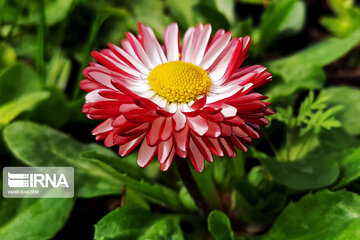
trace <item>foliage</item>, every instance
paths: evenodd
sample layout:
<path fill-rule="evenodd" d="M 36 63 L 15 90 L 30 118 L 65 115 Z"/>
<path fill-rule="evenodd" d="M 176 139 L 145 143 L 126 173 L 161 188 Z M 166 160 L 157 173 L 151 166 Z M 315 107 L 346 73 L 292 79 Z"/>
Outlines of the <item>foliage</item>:
<path fill-rule="evenodd" d="M 360 195 L 360 93 L 358 81 L 352 80 L 359 77 L 360 9 L 353 0 L 326 0 L 331 13 L 322 14 L 317 23 L 309 13 L 315 1 L 293 0 L 182 0 L 127 0 L 123 1 L 45 0 L 32 1 L 0 0 L 0 148 L 0 157 L 2 166 L 72 166 L 75 170 L 75 199 L 0 199 L 0 239 L 61 239 L 74 237 L 68 226 L 81 219 L 82 204 L 89 203 L 93 206 L 87 213 L 95 219 L 86 227 L 90 233 L 79 232 L 79 239 L 89 235 L 99 239 L 277 239 L 324 239 L 335 240 L 359 238 Z M 155 160 L 144 170 L 136 165 L 137 151 L 124 158 L 119 157 L 114 151 L 94 142 L 90 132 L 98 122 L 87 120 L 81 110 L 85 98 L 78 85 L 82 77 L 82 70 L 91 60 L 90 51 L 105 48 L 107 42 L 119 43 L 127 31 L 136 31 L 138 21 L 152 27 L 160 40 L 165 26 L 174 21 L 178 22 L 181 36 L 190 27 L 200 22 L 212 24 L 213 31 L 222 28 L 230 31 L 237 37 L 249 34 L 253 38 L 249 56 L 244 65 L 264 64 L 273 75 L 273 82 L 259 91 L 268 96 L 275 113 L 270 119 L 272 124 L 262 129 L 264 137 L 253 145 L 246 154 L 239 151 L 236 158 L 215 157 L 214 163 L 207 163 L 203 173 L 191 172 L 211 210 L 207 217 L 199 216 L 195 203 L 181 181 L 174 166 L 166 173 L 160 172 Z M 350 71 L 351 80 L 342 76 Z M 99 209 L 106 209 L 99 213 L 94 213 Z"/>

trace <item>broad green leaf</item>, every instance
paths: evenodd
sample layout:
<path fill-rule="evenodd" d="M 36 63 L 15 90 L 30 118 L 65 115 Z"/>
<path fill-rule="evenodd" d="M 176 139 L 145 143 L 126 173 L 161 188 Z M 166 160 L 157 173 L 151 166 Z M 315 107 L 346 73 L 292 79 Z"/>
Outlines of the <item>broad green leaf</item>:
<path fill-rule="evenodd" d="M 121 173 L 126 173 L 130 177 L 140 180 L 144 180 L 147 182 L 154 182 L 154 178 L 156 178 L 158 173 L 160 170 L 158 164 L 155 162 L 150 163 L 146 168 L 140 168 L 137 164 L 137 152 L 133 152 L 126 156 L 126 158 L 119 158 L 119 156 L 111 156 L 105 155 L 95 151 L 86 152 L 82 153 L 82 156 L 92 159 L 98 159 L 107 164 L 116 170 Z M 152 170 L 155 171 L 155 175 L 153 172 L 149 172 Z"/>
<path fill-rule="evenodd" d="M 359 226 L 360 224 L 360 196 L 354 193 L 344 191 L 332 192 L 326 190 L 313 194 L 308 194 L 299 201 L 295 203 L 290 203 L 279 216 L 268 233 L 261 237 L 262 240 L 275 240 L 284 239 L 309 240 L 320 239 L 333 240 L 356 239 L 360 238 Z"/>
<path fill-rule="evenodd" d="M 248 172 L 247 181 L 262 195 L 267 195 L 271 192 L 274 185 L 274 182 L 272 177 L 266 169 L 262 166 L 256 166 L 251 169 L 249 173 Z"/>
<path fill-rule="evenodd" d="M 7 124 L 18 116 L 18 115 L 32 107 L 36 104 L 46 99 L 50 96 L 50 93 L 46 91 L 38 91 L 36 92 L 30 93 L 22 95 L 22 96 L 8 102 L 4 104 L 0 105 L 0 127 L 1 125 L 5 125 Z"/>
<path fill-rule="evenodd" d="M 332 9 L 336 16 L 335 17 L 325 16 L 320 19 L 320 23 L 332 33 L 336 36 L 341 37 L 345 37 L 351 34 L 360 28 L 360 8 L 355 5 L 353 0 L 327 0 L 329 7 Z"/>
<path fill-rule="evenodd" d="M 272 192 L 265 200 L 260 201 L 257 207 L 259 208 L 261 212 L 269 214 L 271 213 L 275 213 L 279 211 L 285 206 L 287 197 L 286 196 L 285 194 L 276 192 Z"/>
<path fill-rule="evenodd" d="M 134 30 L 138 31 L 136 28 L 138 22 L 141 22 L 152 27 L 155 33 L 159 37 L 163 35 L 163 32 L 166 26 L 170 24 L 171 22 L 170 18 L 164 14 L 164 2 L 160 0 L 128 0 L 124 1 L 127 2 L 131 8 L 132 12 L 131 17 L 127 18 L 129 26 Z"/>
<path fill-rule="evenodd" d="M 32 240 L 51 239 L 65 224 L 69 217 L 74 203 L 74 199 L 47 199 L 43 198 L 35 199 L 23 198 L 25 199 L 2 199 L 0 203 L 0 239 L 5 240 L 27 239 Z"/>
<path fill-rule="evenodd" d="M 286 130 L 291 132 L 289 133 L 291 134 L 287 134 L 287 138 L 289 138 L 290 139 L 285 139 L 283 144 L 279 150 L 278 149 L 277 156 L 278 160 L 283 161 L 297 161 L 303 158 L 310 152 L 317 148 L 320 145 L 318 136 L 314 133 L 308 133 L 300 136 L 301 133 L 302 132 L 296 129 L 294 130 Z"/>
<path fill-rule="evenodd" d="M 41 86 L 39 78 L 35 71 L 28 65 L 23 63 L 19 63 L 14 65 L 0 75 L 0 105 L 4 103 L 15 99 L 25 94 L 30 93 L 41 90 Z"/>
<path fill-rule="evenodd" d="M 37 105 L 29 114 L 29 119 L 36 122 L 40 123 L 44 123 L 54 127 L 59 128 L 63 126 L 67 121 L 69 117 L 70 111 L 70 102 L 67 97 L 63 91 L 53 87 L 45 89 L 50 93 L 48 98 Z"/>
<path fill-rule="evenodd" d="M 227 19 L 229 22 L 230 23 L 234 23 L 235 21 L 235 4 L 234 0 L 213 0 L 218 11 L 222 13 Z"/>
<path fill-rule="evenodd" d="M 12 47 L 5 42 L 0 42 L 0 74 L 2 69 L 10 66 L 16 63 L 16 53 Z"/>
<path fill-rule="evenodd" d="M 113 154 L 110 150 L 103 148 L 96 144 L 84 144 L 79 142 L 67 135 L 44 125 L 34 124 L 36 123 L 18 121 L 7 126 L 4 130 L 4 139 L 10 151 L 22 162 L 30 166 L 70 166 L 74 167 L 75 175 L 75 195 L 78 197 L 91 197 L 112 194 L 120 194 L 123 183 L 117 177 L 118 173 L 112 168 L 100 161 L 89 159 L 82 157 L 81 153 L 87 151 L 101 151 L 113 156 Z"/>
<path fill-rule="evenodd" d="M 246 201 L 254 206 L 258 203 L 259 199 L 259 195 L 255 187 L 251 185 L 251 184 L 244 180 L 238 180 L 233 183 L 234 187 L 239 193 Z"/>
<path fill-rule="evenodd" d="M 325 131 L 319 135 L 320 147 L 314 152 L 317 153 L 323 154 L 327 153 L 333 157 L 335 159 L 341 159 L 344 150 L 353 149 L 359 146 L 360 146 L 360 140 L 344 131 L 342 128 L 338 128 L 330 131 Z"/>
<path fill-rule="evenodd" d="M 336 189 L 344 186 L 360 178 L 360 147 L 357 147 L 359 148 L 348 150 L 344 150 L 343 156 L 339 161 L 341 172 L 341 179 L 339 183 L 335 186 Z"/>
<path fill-rule="evenodd" d="M 167 0 L 167 4 L 171 13 L 174 17 L 174 18 L 184 30 L 190 27 L 191 26 L 195 26 L 197 23 L 196 18 L 197 20 L 197 17 L 193 8 L 198 2 L 199 1 L 189 0 L 184 0 L 180 1 L 176 0 Z"/>
<path fill-rule="evenodd" d="M 120 173 L 110 166 L 93 156 L 89 157 L 88 152 L 97 151 L 99 155 L 112 156 L 116 156 L 112 151 L 96 144 L 84 144 L 79 142 L 65 134 L 45 126 L 29 122 L 16 122 L 4 128 L 4 138 L 6 143 L 11 151 L 19 160 L 28 165 L 33 166 L 70 166 L 74 167 L 75 173 L 75 194 L 79 197 L 92 197 L 113 194 L 121 194 L 122 186 L 125 185 L 142 194 L 154 202 L 168 206 L 172 208 L 180 208 L 180 203 L 177 193 L 161 185 L 153 185 L 144 181 L 129 177 L 124 173 Z"/>
<path fill-rule="evenodd" d="M 238 0 L 242 3 L 247 4 L 255 4 L 260 5 L 267 4 L 272 0 Z"/>
<path fill-rule="evenodd" d="M 343 39 L 331 37 L 319 43 L 315 44 L 304 50 L 287 57 L 282 58 L 268 63 L 269 71 L 274 74 L 274 84 L 266 93 L 266 95 L 270 96 L 270 101 L 276 100 L 279 98 L 289 96 L 300 89 L 317 89 L 321 88 L 325 81 L 325 73 L 321 68 L 341 57 L 353 48 L 360 40 L 360 29 L 348 37 Z"/>
<path fill-rule="evenodd" d="M 293 35 L 300 31 L 304 25 L 305 15 L 305 5 L 302 1 L 296 0 L 273 0 L 266 9 L 262 17 L 261 23 L 259 29 L 259 39 L 256 43 L 260 46 L 259 47 L 258 51 L 264 50 L 281 35 Z"/>
<path fill-rule="evenodd" d="M 178 194 L 174 191 L 162 185 L 150 183 L 153 181 L 148 182 L 143 179 L 139 180 L 135 178 L 128 176 L 125 170 L 122 172 L 117 172 L 113 175 L 118 179 L 125 185 L 130 188 L 140 193 L 147 199 L 158 204 L 175 209 L 179 209 L 182 206 L 180 202 Z M 109 156 L 104 155 L 102 154 L 98 154 L 94 155 L 93 153 L 86 153 L 81 155 L 82 156 L 92 160 L 98 161 L 102 163 L 109 161 Z M 130 167 L 128 167 L 129 171 L 134 172 Z M 108 160 L 103 161 L 104 158 Z M 118 159 L 120 161 L 124 159 Z M 106 166 L 110 167 L 109 165 Z M 129 164 L 126 165 L 129 166 Z"/>
<path fill-rule="evenodd" d="M 344 55 L 360 42 L 360 29 L 346 38 L 341 38 L 331 37 L 321 42 L 314 44 L 308 48 L 304 50 L 287 57 L 283 58 L 270 62 L 269 67 L 278 72 L 284 73 L 285 71 L 289 70 L 288 68 L 292 66 L 296 66 L 298 68 L 306 66 L 312 66 L 323 67 L 329 64 Z"/>
<path fill-rule="evenodd" d="M 234 239 L 234 234 L 232 230 L 230 221 L 227 215 L 220 211 L 216 210 L 214 210 L 209 214 L 208 219 L 208 228 L 215 240 L 230 240 Z"/>
<path fill-rule="evenodd" d="M 173 239 L 179 240 L 184 239 L 182 233 L 180 226 L 180 219 L 178 216 L 164 215 L 152 215 L 149 211 L 132 208 L 118 208 L 108 214 L 95 225 L 95 239 L 107 240 L 108 239 L 143 239 L 141 240 L 150 239 Z"/>
<path fill-rule="evenodd" d="M 254 156 L 260 160 L 263 165 L 270 173 L 274 178 L 275 181 L 296 190 L 317 189 L 330 185 L 336 180 L 339 174 L 339 164 L 332 158 L 331 154 L 310 154 L 303 159 L 293 162 L 281 162 L 260 152 L 254 152 Z"/>
<path fill-rule="evenodd" d="M 123 196 L 122 197 L 122 207 L 128 207 L 139 208 L 144 209 L 150 211 L 150 206 L 148 202 L 144 199 L 142 195 L 135 191 L 130 188 L 126 188 Z"/>
<path fill-rule="evenodd" d="M 341 57 L 353 48 L 360 40 L 360 29 L 348 37 L 343 39 L 331 37 L 319 43 L 315 44 L 304 50 L 287 57 L 272 61 L 266 64 L 269 68 L 269 71 L 274 74 L 274 85 L 265 94 L 271 97 L 271 101 L 275 100 L 279 98 L 289 96 L 300 89 L 320 89 L 325 81 L 325 75 L 323 69 L 321 68 Z"/>
<path fill-rule="evenodd" d="M 72 6 L 73 0 L 47 0 L 49 1 L 45 1 L 45 14 L 46 24 L 47 26 L 51 26 L 65 19 Z M 23 13 L 19 19 L 19 24 L 24 25 L 36 25 L 38 22 L 39 17 L 40 19 L 39 13 L 40 15 L 39 7 L 36 1 L 31 1 L 26 5 L 27 11 L 23 11 L 26 13 Z"/>
<path fill-rule="evenodd" d="M 194 6 L 194 9 L 195 13 L 198 17 L 198 21 L 199 21 L 205 24 L 206 23 L 210 23 L 213 29 L 223 29 L 228 30 L 230 29 L 230 25 L 226 17 L 220 12 L 215 8 L 206 4 L 198 4 Z"/>
<path fill-rule="evenodd" d="M 179 196 L 181 203 L 189 209 L 193 211 L 196 211 L 197 208 L 191 196 L 187 190 L 186 187 L 183 186 L 180 190 L 179 192 Z"/>
<path fill-rule="evenodd" d="M 286 69 L 282 69 L 280 70 L 276 67 L 272 68 L 270 64 L 269 70 L 273 75 L 273 85 L 268 87 L 265 95 L 269 96 L 269 101 L 273 102 L 273 101 L 290 96 L 300 90 L 304 89 L 308 89 L 312 90 L 321 88 L 325 82 L 326 76 L 324 71 L 321 67 L 305 66 L 299 67 L 299 64 L 292 65 L 288 65 Z"/>
<path fill-rule="evenodd" d="M 321 95 L 328 95 L 328 100 L 326 101 L 332 104 L 338 104 L 344 106 L 344 109 L 337 115 L 338 120 L 339 119 L 347 133 L 352 135 L 356 135 L 360 134 L 360 123 L 358 117 L 360 114 L 360 91 L 359 89 L 343 86 L 339 87 L 331 87 L 321 91 Z"/>

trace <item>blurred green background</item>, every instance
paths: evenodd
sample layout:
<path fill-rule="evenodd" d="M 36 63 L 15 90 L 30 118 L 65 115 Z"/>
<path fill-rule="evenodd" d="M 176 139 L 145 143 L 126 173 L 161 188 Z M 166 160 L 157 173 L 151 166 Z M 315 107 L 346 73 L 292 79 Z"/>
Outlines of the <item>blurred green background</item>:
<path fill-rule="evenodd" d="M 359 239 L 360 213 L 360 89 L 360 5 L 352 0 L 130 0 L 117 1 L 52 0 L 0 0 L 0 154 L 1 166 L 73 166 L 75 170 L 76 199 L 0 199 L 0 239 L 134 239 L 253 239 L 300 240 L 321 239 L 332 240 Z M 127 31 L 137 33 L 137 22 L 151 26 L 161 43 L 163 30 L 172 22 L 179 23 L 181 37 L 187 28 L 200 22 L 211 23 L 213 32 L 221 28 L 231 31 L 234 37 L 250 35 L 252 39 L 248 57 L 243 65 L 262 64 L 273 74 L 273 81 L 258 91 L 268 96 L 275 113 L 271 118 L 271 124 L 263 129 L 264 135 L 246 154 L 241 153 L 235 158 L 217 158 L 214 164 L 207 164 L 203 174 L 193 174 L 213 211 L 207 220 L 200 217 L 187 191 L 179 180 L 175 166 L 165 173 L 160 172 L 155 160 L 146 170 L 136 167 L 136 152 L 123 159 L 116 155 L 116 149 L 106 149 L 94 141 L 91 131 L 98 123 L 87 119 L 81 111 L 85 94 L 78 88 L 79 81 L 83 79 L 82 71 L 92 60 L 89 52 L 105 48 L 108 42 L 119 44 Z"/>

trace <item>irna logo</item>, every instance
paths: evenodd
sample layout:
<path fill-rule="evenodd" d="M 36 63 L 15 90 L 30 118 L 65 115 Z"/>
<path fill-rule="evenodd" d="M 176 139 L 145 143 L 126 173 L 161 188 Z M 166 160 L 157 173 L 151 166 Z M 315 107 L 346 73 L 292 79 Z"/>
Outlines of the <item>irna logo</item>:
<path fill-rule="evenodd" d="M 52 176 L 49 174 L 42 174 L 38 173 L 32 174 L 16 174 L 8 172 L 8 186 L 12 188 L 29 188 L 44 187 L 42 188 L 55 187 L 55 188 L 64 187 L 69 188 L 69 185 L 67 180 L 64 174 L 52 174 Z"/>
<path fill-rule="evenodd" d="M 71 167 L 3 167 L 3 197 L 8 198 L 72 198 L 74 195 L 74 169 Z"/>

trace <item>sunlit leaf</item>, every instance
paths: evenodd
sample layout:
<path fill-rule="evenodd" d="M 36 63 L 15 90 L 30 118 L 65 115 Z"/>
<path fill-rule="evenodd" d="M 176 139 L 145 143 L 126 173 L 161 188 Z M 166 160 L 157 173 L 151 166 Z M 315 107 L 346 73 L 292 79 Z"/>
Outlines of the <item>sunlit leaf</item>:
<path fill-rule="evenodd" d="M 359 238 L 360 210 L 360 197 L 354 193 L 344 191 L 332 192 L 326 190 L 313 194 L 308 194 L 299 201 L 295 203 L 290 203 L 279 216 L 268 233 L 259 239 L 266 240 L 293 239 L 309 240 L 318 239 L 334 240 L 353 239 Z"/>

